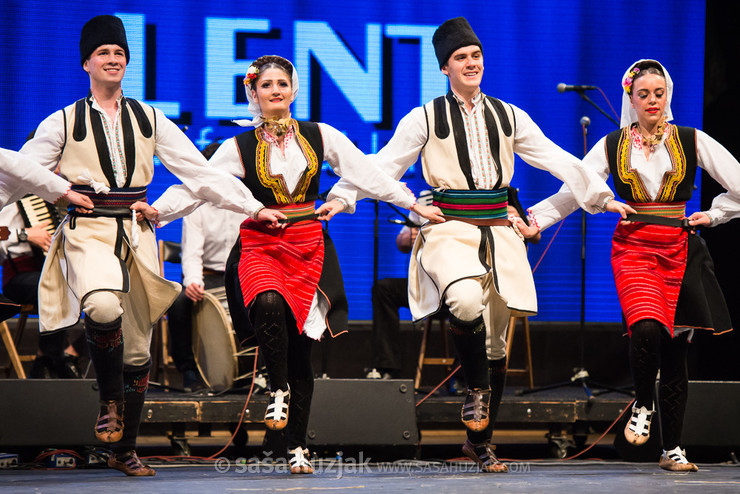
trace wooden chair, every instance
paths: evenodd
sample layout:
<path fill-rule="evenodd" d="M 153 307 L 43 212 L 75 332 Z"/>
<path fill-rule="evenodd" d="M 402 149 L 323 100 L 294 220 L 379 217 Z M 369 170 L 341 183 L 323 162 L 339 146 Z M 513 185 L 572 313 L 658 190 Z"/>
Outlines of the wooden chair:
<path fill-rule="evenodd" d="M 534 387 L 533 382 L 533 374 L 530 333 L 529 327 L 528 316 L 517 317 L 511 316 L 509 323 L 506 345 L 506 353 L 510 359 L 514 337 L 517 327 L 517 323 L 521 320 L 524 331 L 526 350 L 526 363 L 524 368 L 513 368 L 509 367 L 507 370 L 507 375 L 524 375 L 529 377 L 529 388 L 532 389 Z"/>
<path fill-rule="evenodd" d="M 161 377 L 164 385 L 169 385 L 169 380 L 167 372 L 175 368 L 173 359 L 169 353 L 168 346 L 168 322 L 166 314 L 157 322 L 157 328 L 154 334 L 152 343 L 153 347 L 152 355 L 156 356 L 156 363 L 153 367 L 155 370 L 154 374 L 157 381 Z M 158 243 L 160 276 L 164 277 L 164 263 L 167 262 L 175 264 L 181 264 L 181 247 L 180 243 L 170 241 L 159 240 Z"/>
<path fill-rule="evenodd" d="M 415 389 L 419 389 L 424 365 L 441 365 L 447 367 L 448 372 L 450 372 L 454 363 L 454 357 L 450 357 L 449 344 L 447 334 L 447 323 L 448 313 L 444 311 L 429 317 L 424 321 L 424 325 L 415 381 Z M 444 357 L 427 357 L 426 353 L 429 335 L 435 320 L 438 324 L 443 342 L 444 353 Z"/>
<path fill-rule="evenodd" d="M 26 375 L 21 362 L 33 361 L 36 357 L 36 354 L 20 355 L 17 350 L 23 335 L 27 321 L 28 316 L 36 311 L 36 306 L 28 304 L 22 304 L 20 312 L 15 327 L 15 336 L 12 335 L 6 320 L 0 323 L 0 331 L 4 345 L 9 356 L 10 364 L 4 368 L 6 376 L 10 376 L 10 368 L 13 368 L 18 378 L 25 379 Z"/>

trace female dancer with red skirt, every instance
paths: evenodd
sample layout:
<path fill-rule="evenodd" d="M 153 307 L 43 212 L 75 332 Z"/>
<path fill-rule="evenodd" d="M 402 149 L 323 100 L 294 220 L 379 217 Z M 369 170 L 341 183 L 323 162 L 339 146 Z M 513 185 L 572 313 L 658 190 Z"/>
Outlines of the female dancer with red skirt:
<path fill-rule="evenodd" d="M 731 329 L 731 322 L 705 243 L 694 229 L 700 226 L 715 226 L 738 216 L 740 212 L 740 164 L 725 148 L 700 130 L 670 124 L 673 83 L 666 69 L 656 60 L 640 60 L 629 67 L 622 79 L 623 95 L 621 127 L 600 140 L 584 159 L 584 165 L 593 168 L 605 179 L 612 173 L 616 191 L 636 212 L 618 225 L 613 236 L 612 263 L 618 295 L 630 336 L 630 358 L 636 397 L 631 417 L 623 433 L 630 444 L 641 445 L 648 440 L 654 410 L 654 382 L 660 369 L 658 403 L 664 452 L 659 461 L 660 468 L 673 471 L 698 471 L 697 465 L 689 462 L 680 444 L 688 387 L 687 359 L 688 345 L 695 328 L 724 332 Z M 692 195 L 697 167 L 701 167 L 729 191 L 716 197 L 708 211 L 685 214 L 685 205 Z M 568 191 L 562 191 L 532 208 L 532 215 L 542 230 L 555 223 L 577 208 Z"/>
<path fill-rule="evenodd" d="M 314 202 L 318 197 L 322 162 L 326 161 L 336 172 L 374 197 L 410 209 L 432 220 L 437 220 L 438 207 L 417 205 L 413 194 L 403 185 L 381 172 L 342 133 L 324 123 L 302 122 L 291 119 L 290 106 L 298 89 L 298 78 L 294 66 L 281 56 L 263 56 L 249 67 L 245 82 L 253 120 L 237 123 L 256 127 L 222 144 L 211 160 L 214 165 L 240 177 L 254 197 L 254 214 L 241 225 L 239 248 L 227 264 L 227 290 L 236 309 L 232 313 L 238 333 L 243 336 L 244 325 L 252 326 L 267 368 L 272 391 L 264 422 L 269 429 L 279 430 L 287 427 L 287 435 L 291 473 L 312 473 L 313 469 L 307 458 L 306 431 L 313 391 L 313 372 L 311 364 L 311 343 L 320 338 L 327 328 L 334 335 L 347 328 L 347 303 L 340 269 L 333 243 L 319 220 L 327 220 L 347 206 L 340 200 L 330 201 L 315 209 Z M 234 287 L 237 273 L 240 291 Z"/>

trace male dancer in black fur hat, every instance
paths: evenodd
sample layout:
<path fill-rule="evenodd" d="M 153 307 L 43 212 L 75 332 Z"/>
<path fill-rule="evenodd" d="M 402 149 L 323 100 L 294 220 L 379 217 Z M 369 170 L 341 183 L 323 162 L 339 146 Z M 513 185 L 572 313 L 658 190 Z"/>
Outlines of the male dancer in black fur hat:
<path fill-rule="evenodd" d="M 84 311 L 87 338 L 99 388 L 101 403 L 95 430 L 98 439 L 112 444 L 114 453 L 107 462 L 109 466 L 132 476 L 153 476 L 155 471 L 141 462 L 134 451 L 148 383 L 152 326 L 169 307 L 180 292 L 180 285 L 159 277 L 155 234 L 151 225 L 132 216 L 131 206 L 137 201 L 146 201 L 146 191 L 154 173 L 153 156 L 157 158 L 185 184 L 170 188 L 173 193 L 210 201 L 219 206 L 246 213 L 248 200 L 238 179 L 210 167 L 200 152 L 162 112 L 143 103 L 123 96 L 121 84 L 130 55 L 122 21 L 115 16 L 104 15 L 92 18 L 83 26 L 79 45 L 82 66 L 91 79 L 88 96 L 46 118 L 20 152 L 51 169 L 59 167 L 59 173 L 74 184 L 73 189 L 88 196 L 96 206 L 92 214 L 82 216 L 71 210 L 54 238 L 45 263 L 39 287 L 39 315 L 41 331 L 54 331 L 74 325 Z M 168 211 L 159 210 L 160 220 L 167 217 Z"/>
<path fill-rule="evenodd" d="M 450 329 L 469 389 L 461 414 L 469 436 L 462 450 L 486 472 L 507 472 L 508 467 L 497 459 L 490 441 L 504 386 L 507 362 L 505 351 L 506 334 L 510 315 L 535 315 L 537 310 L 535 288 L 522 236 L 518 233 L 530 230 L 522 221 L 507 214 L 507 187 L 514 173 L 514 152 L 532 166 L 549 171 L 562 180 L 577 194 L 579 205 L 592 213 L 606 210 L 623 213 L 625 205 L 612 200 L 614 195 L 598 176 L 581 166 L 580 161 L 551 142 L 523 110 L 482 93 L 480 87 L 483 71 L 483 46 L 466 19 L 460 17 L 445 21 L 433 35 L 433 42 L 440 69 L 449 79 L 451 92 L 413 110 L 401 120 L 391 141 L 378 153 L 379 163 L 397 179 L 421 156 L 425 181 L 433 189 L 434 205 L 439 207 L 446 222 L 424 224 L 415 243 L 409 270 L 409 298 L 411 313 L 416 321 L 438 312 L 445 304 L 450 312 Z M 338 197 L 352 204 L 357 198 L 357 191 L 345 183 L 332 189 L 329 199 Z"/>

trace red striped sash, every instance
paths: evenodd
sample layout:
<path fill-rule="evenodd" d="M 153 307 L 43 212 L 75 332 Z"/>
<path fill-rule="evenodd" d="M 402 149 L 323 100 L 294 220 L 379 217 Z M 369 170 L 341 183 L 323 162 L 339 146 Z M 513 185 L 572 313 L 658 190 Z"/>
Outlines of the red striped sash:
<path fill-rule="evenodd" d="M 612 255 L 612 264 L 618 296 L 629 328 L 636 322 L 645 319 L 655 319 L 673 331 L 676 306 L 686 267 L 688 247 L 688 233 L 680 228 L 655 224 L 635 223 L 630 225 L 618 225 L 613 236 Z"/>
<path fill-rule="evenodd" d="M 260 293 L 274 289 L 283 296 L 290 307 L 296 320 L 298 329 L 302 333 L 304 324 L 307 318 L 323 267 L 324 247 L 322 228 L 320 221 L 308 221 L 290 224 L 284 229 L 269 229 L 261 223 L 248 219 L 241 225 L 240 232 L 242 250 L 239 265 L 239 278 L 246 306 Z"/>

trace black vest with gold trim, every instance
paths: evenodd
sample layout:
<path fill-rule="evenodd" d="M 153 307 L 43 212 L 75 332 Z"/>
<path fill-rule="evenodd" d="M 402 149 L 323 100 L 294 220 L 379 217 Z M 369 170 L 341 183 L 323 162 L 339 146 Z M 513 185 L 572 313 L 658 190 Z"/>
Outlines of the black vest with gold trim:
<path fill-rule="evenodd" d="M 59 173 L 73 183 L 78 183 L 77 177 L 87 170 L 95 181 L 106 183 L 111 187 L 117 187 L 115 176 L 110 153 L 117 151 L 109 149 L 101 114 L 92 107 L 92 96 L 85 97 L 62 110 L 65 128 L 65 141 L 59 164 Z M 120 120 L 125 158 L 126 179 L 123 188 L 147 186 L 151 182 L 153 174 L 153 161 L 155 145 L 156 119 L 154 109 L 150 106 L 133 99 L 121 98 Z M 97 161 L 98 166 L 90 166 Z"/>
<path fill-rule="evenodd" d="M 272 175 L 270 167 L 271 145 L 262 139 L 262 129 L 257 129 L 238 134 L 235 139 L 246 176 L 242 180 L 252 193 L 256 199 L 267 207 L 315 201 L 318 197 L 321 166 L 324 159 L 323 141 L 318 124 L 311 122 L 296 121 L 297 125 L 294 137 L 307 161 L 307 166 L 302 176 L 294 190 L 289 191 L 281 175 Z"/>
<path fill-rule="evenodd" d="M 465 126 L 459 103 L 450 90 L 447 95 L 436 98 L 424 106 L 428 129 L 428 137 L 421 154 L 424 177 L 428 184 L 434 188 L 465 190 L 476 190 L 471 170 Z M 516 127 L 514 112 L 510 105 L 490 96 L 484 96 L 484 116 L 490 151 L 494 164 L 497 181 L 493 188 L 497 189 L 508 186 L 514 171 L 514 154 L 513 150 Z"/>
<path fill-rule="evenodd" d="M 692 196 L 697 166 L 696 141 L 696 130 L 689 127 L 673 126 L 672 130 L 666 139 L 665 144 L 673 166 L 671 171 L 665 173 L 657 197 L 652 199 L 648 194 L 638 172 L 631 167 L 632 138 L 630 138 L 631 126 L 610 133 L 607 137 L 605 142 L 606 154 L 617 194 L 624 200 L 639 203 L 648 203 L 652 202 L 663 203 L 688 201 Z"/>

